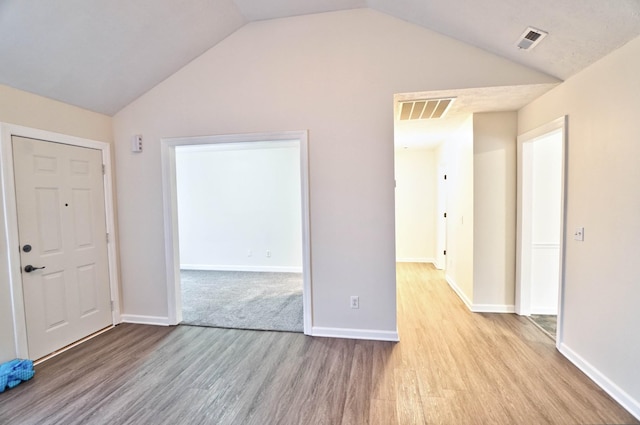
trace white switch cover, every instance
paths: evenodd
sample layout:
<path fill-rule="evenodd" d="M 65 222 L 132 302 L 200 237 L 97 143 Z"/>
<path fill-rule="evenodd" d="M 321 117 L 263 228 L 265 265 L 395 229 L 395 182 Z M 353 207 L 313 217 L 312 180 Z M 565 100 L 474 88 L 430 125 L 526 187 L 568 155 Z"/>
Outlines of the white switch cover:
<path fill-rule="evenodd" d="M 142 152 L 142 135 L 135 135 L 132 137 L 131 144 L 131 151 L 137 153 Z"/>
<path fill-rule="evenodd" d="M 579 241 L 584 241 L 584 229 L 583 227 L 579 227 L 575 229 L 574 234 L 574 240 Z"/>

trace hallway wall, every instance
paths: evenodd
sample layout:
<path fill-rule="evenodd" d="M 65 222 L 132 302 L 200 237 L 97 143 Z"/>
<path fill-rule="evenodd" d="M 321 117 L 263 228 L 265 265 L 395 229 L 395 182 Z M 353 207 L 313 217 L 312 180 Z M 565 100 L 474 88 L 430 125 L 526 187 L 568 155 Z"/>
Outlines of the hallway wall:
<path fill-rule="evenodd" d="M 560 350 L 586 372 L 635 415 L 640 418 L 640 369 L 637 364 L 640 353 L 640 310 L 637 305 L 640 298 L 640 270 L 637 266 L 640 249 L 640 197 L 638 193 L 640 146 L 640 120 L 637 115 L 640 110 L 640 37 L 632 41 L 577 74 L 519 111 L 518 131 L 522 134 L 568 114 L 568 137 L 567 160 L 565 254 L 564 314 L 559 330 Z M 584 242 L 573 240 L 573 230 L 584 226 Z"/>

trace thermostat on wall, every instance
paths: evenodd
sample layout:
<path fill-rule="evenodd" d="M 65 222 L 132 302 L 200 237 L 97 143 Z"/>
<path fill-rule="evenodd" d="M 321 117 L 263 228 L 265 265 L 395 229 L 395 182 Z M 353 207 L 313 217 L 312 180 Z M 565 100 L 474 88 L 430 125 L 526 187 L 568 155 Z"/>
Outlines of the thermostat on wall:
<path fill-rule="evenodd" d="M 134 135 L 131 142 L 131 151 L 134 152 L 142 152 L 142 135 Z"/>

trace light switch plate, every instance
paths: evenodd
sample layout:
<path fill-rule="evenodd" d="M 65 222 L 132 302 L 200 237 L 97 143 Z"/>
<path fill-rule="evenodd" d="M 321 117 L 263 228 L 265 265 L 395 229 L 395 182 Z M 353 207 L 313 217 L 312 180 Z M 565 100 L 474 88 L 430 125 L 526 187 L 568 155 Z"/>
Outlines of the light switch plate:
<path fill-rule="evenodd" d="M 579 227 L 575 229 L 574 234 L 574 240 L 579 241 L 584 241 L 584 227 Z"/>
<path fill-rule="evenodd" d="M 131 144 L 131 151 L 137 153 L 142 152 L 142 135 L 135 135 L 132 137 Z"/>

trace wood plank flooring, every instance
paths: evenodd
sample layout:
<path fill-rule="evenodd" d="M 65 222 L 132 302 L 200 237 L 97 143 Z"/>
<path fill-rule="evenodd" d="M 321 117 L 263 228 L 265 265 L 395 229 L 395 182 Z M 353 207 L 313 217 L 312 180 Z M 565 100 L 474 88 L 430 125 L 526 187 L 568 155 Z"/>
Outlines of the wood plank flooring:
<path fill-rule="evenodd" d="M 0 395 L 0 424 L 332 424 L 528 424 L 635 424 L 639 423 L 556 351 L 552 341 L 528 320 L 514 315 L 470 313 L 431 265 L 398 264 L 398 298 L 400 343 L 314 338 L 294 333 L 249 331 L 181 326 L 171 328 L 124 324 L 36 367 L 36 378 Z"/>

